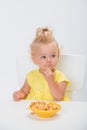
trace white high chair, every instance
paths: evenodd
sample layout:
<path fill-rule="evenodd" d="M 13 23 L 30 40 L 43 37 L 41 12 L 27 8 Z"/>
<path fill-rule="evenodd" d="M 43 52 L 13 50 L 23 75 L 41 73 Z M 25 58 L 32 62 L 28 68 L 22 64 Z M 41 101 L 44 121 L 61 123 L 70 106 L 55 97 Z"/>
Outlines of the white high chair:
<path fill-rule="evenodd" d="M 72 101 L 73 99 L 73 92 L 79 90 L 83 85 L 85 70 L 86 61 L 84 56 L 82 55 L 78 55 L 66 54 L 62 54 L 60 57 L 59 61 L 56 67 L 58 69 L 63 72 L 65 72 L 63 73 L 67 76 L 70 81 L 70 87 L 67 87 L 67 91 L 66 95 L 68 95 L 71 99 Z M 17 58 L 17 67 L 18 81 L 20 86 L 22 86 L 24 82 L 26 75 L 26 73 L 33 69 L 39 68 L 33 63 L 33 62 L 29 56 L 30 55 L 23 55 L 18 57 Z"/>
<path fill-rule="evenodd" d="M 67 76 L 70 81 L 70 85 L 71 86 L 67 87 L 67 91 L 66 94 L 71 100 L 75 100 L 74 93 L 75 92 L 76 92 L 81 89 L 84 84 L 83 85 L 84 81 L 85 71 L 86 61 L 85 57 L 82 55 L 65 54 L 62 54 L 60 57 L 60 59 L 58 63 L 56 68 L 62 71 Z"/>

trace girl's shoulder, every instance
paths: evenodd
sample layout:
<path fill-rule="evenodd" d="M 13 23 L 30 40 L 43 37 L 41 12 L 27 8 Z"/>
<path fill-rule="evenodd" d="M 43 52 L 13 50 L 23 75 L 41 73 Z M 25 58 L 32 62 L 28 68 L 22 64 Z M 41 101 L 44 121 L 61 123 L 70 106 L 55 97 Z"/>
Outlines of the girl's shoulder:
<path fill-rule="evenodd" d="M 39 73 L 39 69 L 35 69 L 30 71 L 26 74 L 29 75 L 35 75 Z"/>
<path fill-rule="evenodd" d="M 54 74 L 55 74 L 59 75 L 64 74 L 63 72 L 59 70 L 55 70 Z"/>

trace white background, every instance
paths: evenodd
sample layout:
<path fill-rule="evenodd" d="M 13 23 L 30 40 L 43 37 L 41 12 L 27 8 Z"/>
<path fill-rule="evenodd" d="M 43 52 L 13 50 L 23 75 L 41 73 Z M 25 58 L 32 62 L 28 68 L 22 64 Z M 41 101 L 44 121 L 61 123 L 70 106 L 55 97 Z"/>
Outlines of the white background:
<path fill-rule="evenodd" d="M 21 87 L 18 85 L 16 67 L 16 56 L 24 53 L 25 55 L 28 51 L 28 47 L 35 34 L 36 28 L 42 26 L 48 26 L 52 28 L 55 36 L 60 46 L 63 46 L 63 51 L 66 53 L 79 54 L 83 54 L 86 58 L 87 56 L 87 5 L 87 1 L 85 0 L 34 0 L 0 0 L 0 99 L 8 99 L 12 98 L 12 94 L 14 90 L 15 90 Z M 86 100 L 87 102 L 87 75 L 86 73 L 83 87 L 82 88 L 79 92 L 77 96 L 77 99 L 82 101 Z M 87 74 L 87 66 L 86 68 L 86 72 Z"/>

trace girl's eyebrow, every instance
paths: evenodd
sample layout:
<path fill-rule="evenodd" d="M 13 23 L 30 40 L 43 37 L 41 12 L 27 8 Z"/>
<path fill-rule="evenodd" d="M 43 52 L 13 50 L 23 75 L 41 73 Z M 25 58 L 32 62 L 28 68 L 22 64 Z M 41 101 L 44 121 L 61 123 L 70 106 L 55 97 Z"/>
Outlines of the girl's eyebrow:
<path fill-rule="evenodd" d="M 42 55 L 46 55 L 48 54 L 42 53 L 39 54 Z"/>
<path fill-rule="evenodd" d="M 49 54 L 43 53 L 39 54 L 42 55 L 47 55 Z M 56 54 L 56 52 L 52 52 L 48 55 L 52 54 Z"/>
<path fill-rule="evenodd" d="M 56 54 L 56 52 L 52 52 L 51 54 Z"/>

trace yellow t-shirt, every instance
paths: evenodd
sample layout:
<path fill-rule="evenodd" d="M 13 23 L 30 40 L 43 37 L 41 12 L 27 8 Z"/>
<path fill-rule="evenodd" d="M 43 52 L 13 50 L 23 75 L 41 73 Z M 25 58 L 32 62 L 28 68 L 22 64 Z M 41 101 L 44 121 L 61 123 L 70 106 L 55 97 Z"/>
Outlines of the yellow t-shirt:
<path fill-rule="evenodd" d="M 35 69 L 37 70 L 33 70 L 27 74 L 26 78 L 28 83 L 30 87 L 30 92 L 26 98 L 26 99 L 37 100 L 53 100 L 51 101 L 55 100 L 50 92 L 50 90 L 48 86 L 47 82 L 43 76 L 39 71 L 39 69 Z M 56 70 L 54 73 L 54 78 L 57 83 L 62 81 L 66 81 L 68 87 L 69 84 L 69 81 L 66 77 L 62 72 Z M 68 100 L 68 98 L 67 97 L 63 97 L 63 100 Z"/>

